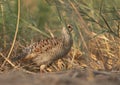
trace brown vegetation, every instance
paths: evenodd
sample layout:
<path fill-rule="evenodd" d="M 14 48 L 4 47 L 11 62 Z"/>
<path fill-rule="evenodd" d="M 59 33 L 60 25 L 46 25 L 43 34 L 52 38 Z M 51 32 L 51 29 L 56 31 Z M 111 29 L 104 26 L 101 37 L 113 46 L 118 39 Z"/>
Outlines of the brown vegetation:
<path fill-rule="evenodd" d="M 109 84 L 110 81 L 117 85 L 118 85 L 119 81 L 116 71 L 119 73 L 120 69 L 120 33 L 119 18 L 120 14 L 119 10 L 120 6 L 119 7 L 120 0 L 113 1 L 111 0 L 107 1 L 99 0 L 101 1 L 77 0 L 49 0 L 35 0 L 33 4 L 33 0 L 11 0 L 13 1 L 6 0 L 2 0 L 0 3 L 0 66 L 0 70 L 1 74 L 0 78 L 0 82 L 4 82 L 6 79 L 2 79 L 3 75 L 7 76 L 8 76 L 9 74 L 8 81 L 9 79 L 18 77 L 20 72 L 20 74 L 25 72 L 30 74 L 30 76 L 33 74 L 39 73 L 39 67 L 35 65 L 28 63 L 14 62 L 11 61 L 11 58 L 15 57 L 22 52 L 22 49 L 34 42 L 51 37 L 55 36 L 60 37 L 60 31 L 63 26 L 67 23 L 72 24 L 74 29 L 72 33 L 73 37 L 73 45 L 71 50 L 68 55 L 61 59 L 55 62 L 45 70 L 45 73 L 49 74 L 52 80 L 57 79 L 55 75 L 60 76 L 60 74 L 52 74 L 53 76 L 51 76 L 50 72 L 57 72 L 71 70 L 75 68 L 79 69 L 77 73 L 73 71 L 73 76 L 79 74 L 80 69 L 84 69 L 84 78 L 80 76 L 81 82 L 83 82 L 87 85 L 93 81 L 95 85 L 101 81 L 105 80 Z M 75 82 L 80 83 L 78 78 L 72 79 L 68 78 L 72 76 L 66 76 L 66 82 L 77 85 Z M 57 83 L 60 82 L 65 82 L 62 78 L 65 74 L 70 73 L 68 72 L 62 73 L 62 77 L 58 77 Z M 100 76 L 93 76 L 95 70 L 99 72 L 103 71 L 107 73 L 100 73 Z M 26 82 L 32 80 L 27 77 L 29 79 L 24 81 L 24 79 L 18 79 L 18 82 L 22 81 Z M 11 76 L 14 74 L 10 72 L 14 70 L 18 70 L 16 72 L 16 76 Z M 87 76 L 88 82 L 86 82 L 86 74 L 91 79 L 90 82 Z M 42 78 L 39 80 L 46 82 L 47 76 L 46 79 Z M 114 71 L 116 73 L 110 73 Z M 52 81 L 48 79 L 48 82 Z M 47 74 L 42 74 L 45 76 Z M 6 75 L 6 71 L 8 74 Z M 39 76 L 35 76 L 35 78 L 37 77 Z"/>

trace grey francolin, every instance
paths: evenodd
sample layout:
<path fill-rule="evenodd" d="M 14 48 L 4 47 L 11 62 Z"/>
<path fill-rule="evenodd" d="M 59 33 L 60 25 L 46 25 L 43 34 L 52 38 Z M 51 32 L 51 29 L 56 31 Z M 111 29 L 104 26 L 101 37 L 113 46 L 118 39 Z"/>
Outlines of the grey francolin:
<path fill-rule="evenodd" d="M 62 33 L 60 38 L 52 38 L 39 41 L 41 42 L 36 42 L 27 47 L 23 50 L 23 53 L 13 59 L 14 61 L 19 60 L 26 60 L 24 61 L 28 60 L 27 61 L 31 60 L 35 63 L 40 66 L 40 69 L 43 69 L 44 65 L 45 67 L 57 60 L 67 55 L 70 50 L 73 43 L 72 35 L 71 34 L 72 28 L 69 24 L 66 29 L 66 27 L 63 27 L 62 32 L 60 33 Z"/>

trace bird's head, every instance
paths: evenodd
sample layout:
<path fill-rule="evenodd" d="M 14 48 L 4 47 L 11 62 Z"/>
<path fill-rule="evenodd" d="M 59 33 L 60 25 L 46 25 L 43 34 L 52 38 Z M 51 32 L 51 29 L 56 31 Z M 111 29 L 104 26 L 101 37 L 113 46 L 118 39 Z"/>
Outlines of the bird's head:
<path fill-rule="evenodd" d="M 73 29 L 71 25 L 69 24 L 65 27 L 63 27 L 63 31 L 62 29 L 63 34 L 69 34 Z"/>

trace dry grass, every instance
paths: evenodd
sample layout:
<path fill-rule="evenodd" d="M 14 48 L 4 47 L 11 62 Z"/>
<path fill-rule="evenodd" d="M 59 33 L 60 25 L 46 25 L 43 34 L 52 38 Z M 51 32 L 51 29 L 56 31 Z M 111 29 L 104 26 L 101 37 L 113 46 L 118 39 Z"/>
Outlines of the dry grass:
<path fill-rule="evenodd" d="M 28 45 L 33 42 L 35 42 L 35 38 L 37 39 L 36 40 L 40 38 L 46 38 L 43 36 L 49 37 L 49 35 L 56 36 L 58 36 L 59 29 L 56 30 L 56 27 L 61 28 L 64 24 L 68 23 L 72 23 L 74 28 L 74 32 L 72 33 L 74 42 L 72 49 L 66 57 L 57 61 L 53 63 L 50 67 L 46 68 L 46 72 L 53 72 L 66 70 L 74 68 L 82 68 L 82 69 L 86 68 L 90 68 L 94 70 L 116 71 L 120 71 L 120 35 L 119 20 L 117 20 L 109 21 L 108 17 L 113 17 L 111 16 L 115 14 L 108 15 L 103 13 L 99 14 L 98 11 L 100 10 L 93 10 L 93 8 L 86 8 L 90 6 L 82 0 L 81 0 L 81 4 L 79 1 L 75 1 L 59 0 L 57 1 L 55 0 L 54 4 L 48 1 L 48 3 L 53 6 L 51 6 L 51 9 L 54 9 L 56 13 L 57 12 L 59 19 L 59 21 L 55 20 L 54 18 L 51 19 L 52 14 L 49 19 L 50 21 L 44 25 L 45 29 L 50 29 L 50 30 L 49 30 L 45 32 L 34 25 L 28 21 L 24 20 L 22 16 L 17 18 L 18 20 L 16 30 L 17 33 L 18 26 L 24 29 L 20 32 L 24 32 L 25 30 L 30 31 L 30 30 L 23 28 L 31 28 L 31 35 L 36 34 L 34 33 L 38 34 L 33 36 L 35 37 L 30 37 L 30 42 L 26 39 L 28 36 L 29 32 L 25 34 L 21 35 L 19 35 L 20 39 L 16 40 L 16 38 L 12 39 L 13 40 L 12 45 L 8 42 L 7 41 L 5 36 L 10 36 L 7 34 L 3 34 L 3 41 L 5 41 L 1 44 L 1 48 L 3 44 L 4 49 L 0 52 L 0 63 L 1 69 L 0 67 L 1 72 L 8 71 L 14 68 L 17 69 L 26 69 L 26 73 L 30 71 L 35 72 L 39 71 L 39 67 L 29 64 L 23 64 L 20 62 L 15 63 L 10 61 L 11 58 L 18 55 L 20 52 L 21 54 L 21 49 L 22 49 Z M 34 9 L 36 8 L 34 4 L 30 3 L 30 4 L 33 8 L 31 7 L 30 13 L 34 11 L 36 12 L 39 9 Z M 2 25 L 3 30 L 6 31 L 7 27 L 8 26 L 4 26 L 8 23 L 3 22 Z M 18 19 L 21 18 L 21 22 L 24 26 L 21 26 L 18 24 L 20 20 Z M 4 21 L 4 13 L 5 12 L 1 11 L 3 19 Z M 8 43 L 9 49 L 6 48 L 6 43 Z M 58 22 L 62 22 L 62 26 L 60 23 L 58 24 L 60 25 L 56 24 Z M 24 4 L 26 8 L 29 4 Z M 119 10 L 118 12 L 116 8 L 116 14 L 117 12 L 119 16 Z M 103 9 L 101 5 L 100 12 Z M 19 1 L 18 5 L 22 6 Z M 108 25 L 111 21 L 112 25 Z M 14 37 L 17 37 L 15 33 Z M 57 21 L 56 23 L 54 24 L 55 21 Z M 1 6 L 4 4 L 0 4 Z M 67 5 L 64 4 L 67 3 Z M 5 9 L 6 8 L 2 9 L 5 10 Z M 34 15 L 34 13 L 31 14 Z M 47 2 L 42 2 L 45 3 Z M 55 9 L 56 6 L 56 11 Z M 87 9 L 88 11 L 85 10 Z M 54 16 L 54 11 L 53 14 Z M 19 17 L 19 12 L 18 15 Z M 50 28 L 54 27 L 51 29 Z M 10 51 L 8 50 L 11 49 Z"/>

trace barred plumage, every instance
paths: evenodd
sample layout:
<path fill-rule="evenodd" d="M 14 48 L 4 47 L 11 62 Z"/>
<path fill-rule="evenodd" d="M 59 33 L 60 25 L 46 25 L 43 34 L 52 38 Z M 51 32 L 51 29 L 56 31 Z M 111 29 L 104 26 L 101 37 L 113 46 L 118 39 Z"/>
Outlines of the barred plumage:
<path fill-rule="evenodd" d="M 44 65 L 48 65 L 50 64 L 56 60 L 61 58 L 65 56 L 70 50 L 73 43 L 72 36 L 70 32 L 71 32 L 72 27 L 69 25 L 68 24 L 67 28 L 63 27 L 62 32 L 62 37 L 60 38 L 52 38 L 39 41 L 41 42 L 36 42 L 32 44 L 24 49 L 22 54 L 14 58 L 14 60 L 31 60 L 36 63 L 36 64 L 42 66 L 40 65 L 46 64 Z"/>

